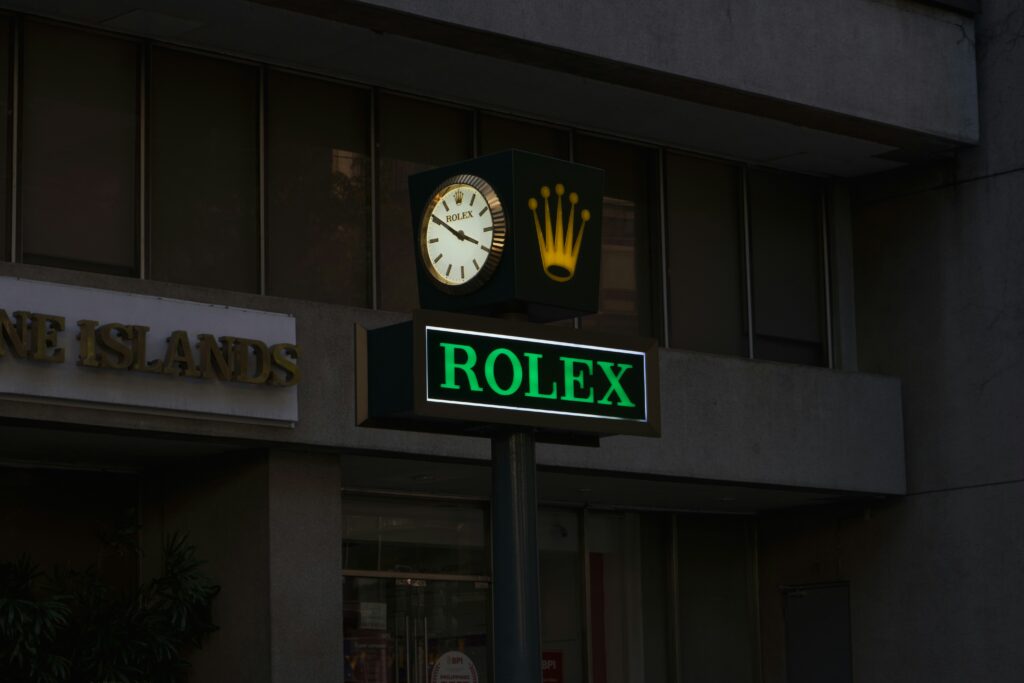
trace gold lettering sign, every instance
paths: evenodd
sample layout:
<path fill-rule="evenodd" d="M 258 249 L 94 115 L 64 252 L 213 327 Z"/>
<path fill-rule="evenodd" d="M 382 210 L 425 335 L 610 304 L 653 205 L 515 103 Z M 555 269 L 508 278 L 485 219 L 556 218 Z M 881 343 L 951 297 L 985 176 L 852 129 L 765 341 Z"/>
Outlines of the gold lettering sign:
<path fill-rule="evenodd" d="M 194 344 L 187 330 L 176 330 L 161 344 L 149 337 L 150 329 L 145 326 L 83 319 L 77 322 L 77 366 L 90 368 L 163 374 L 170 377 L 182 377 L 280 387 L 296 386 L 301 379 L 298 345 L 290 343 L 268 344 L 261 340 L 224 336 L 217 338 L 209 334 L 196 334 Z M 22 311 L 10 313 L 0 308 L 0 358 L 6 357 L 52 363 L 65 363 L 66 349 L 60 345 L 59 334 L 65 330 L 65 319 L 60 316 Z"/>

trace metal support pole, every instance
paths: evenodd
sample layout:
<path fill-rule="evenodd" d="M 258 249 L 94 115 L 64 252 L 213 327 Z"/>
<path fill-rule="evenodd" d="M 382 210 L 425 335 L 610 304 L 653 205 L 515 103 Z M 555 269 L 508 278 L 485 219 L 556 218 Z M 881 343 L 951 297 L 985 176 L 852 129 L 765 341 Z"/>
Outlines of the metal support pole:
<path fill-rule="evenodd" d="M 492 437 L 492 556 L 494 616 L 494 670 L 497 683 L 540 683 L 541 671 L 539 589 L 539 563 L 537 535 L 537 509 L 535 443 L 533 435 L 527 432 L 515 432 Z"/>

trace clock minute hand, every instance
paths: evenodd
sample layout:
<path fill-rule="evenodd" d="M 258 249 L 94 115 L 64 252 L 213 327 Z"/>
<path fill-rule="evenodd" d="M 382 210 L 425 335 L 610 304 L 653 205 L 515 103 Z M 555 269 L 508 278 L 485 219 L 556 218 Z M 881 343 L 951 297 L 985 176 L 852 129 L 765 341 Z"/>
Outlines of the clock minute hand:
<path fill-rule="evenodd" d="M 440 225 L 445 228 L 454 235 L 461 241 L 468 238 L 460 231 L 457 231 L 451 227 L 444 221 L 440 219 L 435 215 L 431 215 L 432 221 Z"/>

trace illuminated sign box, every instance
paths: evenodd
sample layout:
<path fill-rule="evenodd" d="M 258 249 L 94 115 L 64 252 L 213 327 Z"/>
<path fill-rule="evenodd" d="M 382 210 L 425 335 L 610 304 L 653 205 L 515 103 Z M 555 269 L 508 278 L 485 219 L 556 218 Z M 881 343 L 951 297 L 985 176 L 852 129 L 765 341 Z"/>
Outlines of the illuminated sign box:
<path fill-rule="evenodd" d="M 411 321 L 370 331 L 360 330 L 357 344 L 359 397 L 358 424 L 435 431 L 473 430 L 483 433 L 505 426 L 534 428 L 543 434 L 627 434 L 657 436 L 660 432 L 656 342 L 585 332 L 565 328 L 421 311 Z"/>

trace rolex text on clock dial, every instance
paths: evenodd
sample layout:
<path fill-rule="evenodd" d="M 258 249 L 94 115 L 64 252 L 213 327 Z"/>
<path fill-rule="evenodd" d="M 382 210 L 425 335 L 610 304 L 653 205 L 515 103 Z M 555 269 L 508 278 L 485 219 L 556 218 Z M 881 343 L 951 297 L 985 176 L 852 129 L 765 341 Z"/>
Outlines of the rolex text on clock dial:
<path fill-rule="evenodd" d="M 427 203 L 421 223 L 420 238 L 420 253 L 427 272 L 436 286 L 452 293 L 467 293 L 477 289 L 490 278 L 501 258 L 505 240 L 505 218 L 501 203 L 491 185 L 477 175 L 465 174 L 448 179 L 440 185 Z"/>

